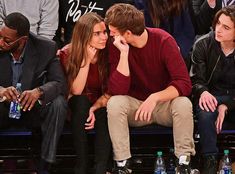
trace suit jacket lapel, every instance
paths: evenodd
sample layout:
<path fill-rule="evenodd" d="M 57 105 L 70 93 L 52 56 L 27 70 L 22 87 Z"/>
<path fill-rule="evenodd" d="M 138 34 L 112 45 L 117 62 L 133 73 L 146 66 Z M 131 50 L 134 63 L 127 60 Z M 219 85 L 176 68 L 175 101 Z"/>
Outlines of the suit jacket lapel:
<path fill-rule="evenodd" d="M 0 86 L 8 87 L 12 85 L 12 73 L 11 64 L 10 55 L 7 53 L 1 53 L 0 56 Z"/>
<path fill-rule="evenodd" d="M 22 89 L 24 90 L 33 88 L 32 87 L 32 82 L 34 75 L 36 66 L 38 61 L 36 55 L 36 49 L 31 40 L 29 36 L 29 40 L 27 42 L 24 55 L 24 63 L 22 73 L 21 84 L 22 82 Z"/>

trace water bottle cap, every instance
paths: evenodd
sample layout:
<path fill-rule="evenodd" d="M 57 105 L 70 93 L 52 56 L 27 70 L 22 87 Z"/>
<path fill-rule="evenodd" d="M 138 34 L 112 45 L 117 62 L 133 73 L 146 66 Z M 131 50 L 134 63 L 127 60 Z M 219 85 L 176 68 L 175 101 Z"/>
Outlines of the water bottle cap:
<path fill-rule="evenodd" d="M 162 151 L 158 151 L 157 154 L 157 156 L 162 156 Z"/>
<path fill-rule="evenodd" d="M 17 87 L 21 87 L 21 83 L 17 83 L 16 86 Z"/>
<path fill-rule="evenodd" d="M 225 149 L 224 152 L 224 154 L 229 154 L 229 150 L 227 149 Z"/>

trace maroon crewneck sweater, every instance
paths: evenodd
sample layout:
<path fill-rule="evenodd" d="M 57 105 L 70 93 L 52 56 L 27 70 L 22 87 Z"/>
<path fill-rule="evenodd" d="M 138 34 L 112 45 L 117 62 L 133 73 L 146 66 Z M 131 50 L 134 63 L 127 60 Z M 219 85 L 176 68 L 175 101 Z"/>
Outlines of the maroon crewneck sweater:
<path fill-rule="evenodd" d="M 120 51 L 111 43 L 109 52 L 110 70 L 110 75 L 108 85 L 108 90 L 110 94 L 115 95 L 127 95 L 131 96 L 140 100 L 144 100 L 151 94 L 165 89 L 169 86 L 174 86 L 178 91 L 181 96 L 189 96 L 191 92 L 191 83 L 186 66 L 182 57 L 178 46 L 176 42 L 171 35 L 164 31 L 160 29 L 154 28 L 147 28 L 148 36 L 148 40 L 146 45 L 142 48 L 137 48 L 130 46 L 128 59 L 129 59 L 130 76 L 125 76 L 116 70 L 118 63 L 120 55 Z"/>

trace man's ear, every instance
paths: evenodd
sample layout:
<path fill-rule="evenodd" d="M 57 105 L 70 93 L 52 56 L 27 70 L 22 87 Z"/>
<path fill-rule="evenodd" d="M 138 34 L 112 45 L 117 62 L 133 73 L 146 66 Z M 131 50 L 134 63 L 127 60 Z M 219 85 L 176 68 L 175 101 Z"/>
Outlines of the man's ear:
<path fill-rule="evenodd" d="M 25 44 L 28 39 L 28 36 L 22 36 L 21 42 Z"/>
<path fill-rule="evenodd" d="M 23 40 L 27 41 L 28 40 L 28 36 L 23 36 L 22 39 Z"/>
<path fill-rule="evenodd" d="M 128 36 L 132 35 L 132 32 L 129 30 L 127 30 L 126 33 Z"/>
<path fill-rule="evenodd" d="M 19 42 L 21 46 L 22 44 L 22 46 L 25 45 L 28 39 L 28 36 L 22 36 L 22 37 Z"/>
<path fill-rule="evenodd" d="M 124 34 L 125 37 L 128 38 L 133 35 L 131 31 L 130 30 L 126 30 Z"/>

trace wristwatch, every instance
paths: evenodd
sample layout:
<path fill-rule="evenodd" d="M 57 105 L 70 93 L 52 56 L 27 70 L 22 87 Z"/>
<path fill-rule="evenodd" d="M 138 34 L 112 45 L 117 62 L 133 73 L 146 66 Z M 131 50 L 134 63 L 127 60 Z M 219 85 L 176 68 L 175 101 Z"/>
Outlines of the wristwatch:
<path fill-rule="evenodd" d="M 44 92 L 42 88 L 40 87 L 38 87 L 36 88 L 40 95 L 39 99 L 42 99 L 44 95 Z"/>

